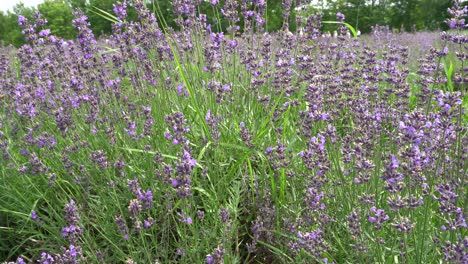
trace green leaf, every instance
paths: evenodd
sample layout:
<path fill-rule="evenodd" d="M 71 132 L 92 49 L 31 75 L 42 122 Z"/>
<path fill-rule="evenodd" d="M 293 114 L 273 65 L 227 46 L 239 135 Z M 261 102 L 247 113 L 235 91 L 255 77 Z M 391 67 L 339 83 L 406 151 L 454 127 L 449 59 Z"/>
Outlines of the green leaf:
<path fill-rule="evenodd" d="M 121 22 L 117 17 L 108 12 L 97 7 L 92 7 L 98 11 L 99 12 L 93 11 L 95 10 L 90 9 L 90 11 L 103 18 L 109 21 L 114 23 L 118 23 Z"/>
<path fill-rule="evenodd" d="M 140 149 L 136 149 L 121 147 L 118 148 L 125 150 L 129 152 L 146 153 L 154 155 L 156 152 L 142 150 Z M 179 158 L 176 156 L 164 154 L 161 154 L 162 157 L 167 158 L 174 160 L 178 160 Z M 197 161 L 196 166 L 203 169 L 203 167 Z"/>
<path fill-rule="evenodd" d="M 278 254 L 288 259 L 289 263 L 293 263 L 293 259 L 290 257 L 284 252 L 280 249 L 260 240 L 258 240 L 258 243 L 268 248 L 273 251 L 273 252 Z"/>
<path fill-rule="evenodd" d="M 448 68 L 447 65 L 444 65 L 444 70 L 447 80 L 447 85 L 450 92 L 453 92 L 454 89 L 452 80 L 453 70 L 453 64 L 454 63 L 450 62 L 450 66 Z"/>
<path fill-rule="evenodd" d="M 342 24 L 346 26 L 351 32 L 352 33 L 354 38 L 357 38 L 357 33 L 353 26 L 345 22 L 333 21 L 322 21 L 322 23 L 327 24 Z"/>
<path fill-rule="evenodd" d="M 464 110 L 467 110 L 468 110 L 468 93 L 466 94 L 465 95 L 462 102 L 462 107 L 466 109 Z M 465 121 L 468 121 L 468 111 L 466 111 L 466 112 L 464 116 Z"/>

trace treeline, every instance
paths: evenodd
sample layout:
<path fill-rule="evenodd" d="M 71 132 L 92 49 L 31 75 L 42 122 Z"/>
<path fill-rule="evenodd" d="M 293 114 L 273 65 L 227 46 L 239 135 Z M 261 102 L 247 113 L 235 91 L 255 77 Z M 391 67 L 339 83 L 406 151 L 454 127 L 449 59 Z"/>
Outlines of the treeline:
<path fill-rule="evenodd" d="M 298 20 L 312 14 L 323 13 L 323 20 L 336 20 L 335 14 L 339 11 L 345 14 L 347 22 L 364 33 L 371 31 L 371 26 L 378 25 L 389 25 L 392 29 L 408 31 L 445 29 L 444 21 L 447 17 L 447 8 L 452 5 L 451 0 L 319 0 L 317 5 L 311 6 L 307 0 L 264 0 L 268 3 L 265 18 L 267 22 L 265 28 L 269 31 L 279 30 L 287 21 L 290 30 L 295 31 Z M 10 11 L 4 12 L 0 10 L 0 44 L 7 45 L 11 44 L 17 47 L 22 45 L 25 41 L 18 23 L 18 16 L 21 15 L 31 20 L 38 11 L 48 22 L 47 26 L 55 36 L 71 39 L 76 37 L 76 32 L 72 25 L 73 10 L 79 8 L 88 16 L 91 28 L 96 36 L 112 34 L 112 22 L 105 18 L 103 11 L 113 15 L 113 5 L 117 0 L 47 0 L 36 7 L 25 7 L 23 3 L 18 4 Z M 156 13 L 159 19 L 163 19 L 167 25 L 177 29 L 172 4 L 176 1 L 166 0 L 148 0 L 147 4 L 149 9 Z M 212 0 L 200 1 L 199 12 L 207 15 L 207 21 L 218 26 L 213 28 L 225 30 L 228 24 L 219 12 L 225 1 L 220 0 L 215 9 L 212 4 Z M 131 6 L 131 0 L 128 0 L 128 20 L 136 20 L 137 16 Z M 283 20 L 283 7 L 291 4 L 291 14 L 288 21 Z M 324 26 L 324 31 L 332 31 L 337 27 L 329 24 Z M 242 17 L 238 24 L 242 28 L 243 22 Z M 255 2 L 261 0 L 244 0 L 248 2 Z"/>

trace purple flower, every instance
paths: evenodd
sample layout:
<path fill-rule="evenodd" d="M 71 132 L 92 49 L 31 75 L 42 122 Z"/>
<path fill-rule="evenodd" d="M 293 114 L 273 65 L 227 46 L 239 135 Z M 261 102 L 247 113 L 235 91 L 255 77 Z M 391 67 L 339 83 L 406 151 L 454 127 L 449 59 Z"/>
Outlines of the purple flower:
<path fill-rule="evenodd" d="M 78 255 L 77 251 L 74 245 L 70 245 L 69 248 L 70 256 L 75 257 Z"/>
<path fill-rule="evenodd" d="M 108 159 L 107 161 L 107 156 L 105 152 L 101 150 L 97 150 L 99 151 L 92 151 L 90 155 L 90 160 L 94 163 L 98 165 L 100 169 L 104 169 L 108 168 L 109 164 Z"/>
<path fill-rule="evenodd" d="M 237 47 L 238 43 L 235 39 L 234 40 L 230 40 L 229 42 L 229 46 L 232 48 L 233 48 Z"/>
<path fill-rule="evenodd" d="M 373 216 L 369 216 L 368 219 L 369 222 L 374 223 L 375 226 L 377 230 L 381 229 L 382 225 L 385 221 L 389 220 L 389 216 L 387 215 L 385 215 L 385 211 L 381 209 L 378 209 L 374 206 L 373 205 L 370 209 L 370 210 L 373 214 Z"/>
<path fill-rule="evenodd" d="M 190 131 L 190 126 L 186 125 L 187 121 L 184 116 L 183 113 L 179 112 L 175 112 L 174 114 L 170 115 L 166 115 L 165 120 L 170 130 L 173 130 L 170 132 L 166 132 L 165 136 L 169 141 L 172 137 L 173 139 L 173 144 L 176 145 L 180 143 L 188 144 L 188 141 L 184 135 Z"/>
<path fill-rule="evenodd" d="M 37 220 L 38 217 L 36 212 L 37 211 L 33 210 L 31 212 L 31 219 L 36 220 Z"/>
<path fill-rule="evenodd" d="M 206 263 L 209 264 L 220 264 L 224 263 L 223 257 L 224 253 L 224 250 L 220 244 L 218 247 L 214 249 L 214 250 L 211 254 L 207 255 L 206 259 Z"/>
<path fill-rule="evenodd" d="M 392 226 L 398 230 L 400 232 L 409 233 L 415 225 L 413 222 L 412 224 L 408 218 L 403 218 L 399 220 L 392 224 Z"/>
<path fill-rule="evenodd" d="M 79 219 L 78 212 L 77 214 L 77 209 L 75 205 L 75 201 L 72 199 L 71 199 L 69 204 L 66 204 L 65 207 L 66 216 L 65 217 L 68 223 L 72 224 L 77 224 Z"/>
<path fill-rule="evenodd" d="M 192 217 L 188 216 L 186 216 L 183 214 L 179 212 L 178 211 L 177 216 L 178 216 L 180 221 L 188 225 L 190 225 L 194 222 L 193 221 Z"/>
<path fill-rule="evenodd" d="M 72 244 L 67 248 L 63 248 L 63 252 L 62 254 L 57 256 L 56 263 L 64 263 L 77 264 L 82 262 L 82 250 L 80 246 L 76 246 Z"/>
<path fill-rule="evenodd" d="M 340 13 L 342 12 L 337 12 L 336 16 L 337 18 L 337 20 L 341 21 L 341 22 L 345 20 L 345 18 L 344 14 Z"/>
<path fill-rule="evenodd" d="M 187 160 L 188 165 L 193 168 L 196 164 L 196 160 L 191 157 L 190 152 L 189 152 L 186 150 L 184 150 L 184 154 L 183 157 L 186 162 Z"/>
<path fill-rule="evenodd" d="M 244 122 L 240 122 L 240 128 L 241 126 L 240 133 L 242 139 L 249 148 L 253 148 L 254 146 L 252 142 L 252 136 L 250 132 L 246 127 Z"/>
<path fill-rule="evenodd" d="M 121 216 L 117 216 L 116 215 L 115 220 L 118 226 L 118 231 L 123 234 L 125 240 L 128 240 L 129 236 L 128 235 L 128 229 L 125 221 Z"/>
<path fill-rule="evenodd" d="M 204 215 L 204 211 L 198 210 L 197 212 L 197 216 L 199 220 L 203 220 L 205 213 Z"/>
<path fill-rule="evenodd" d="M 209 108 L 205 116 L 205 121 L 208 122 L 211 120 L 211 110 L 210 112 Z"/>
<path fill-rule="evenodd" d="M 30 154 L 27 150 L 23 149 L 20 149 L 20 154 L 25 157 L 29 157 L 29 153 Z"/>
<path fill-rule="evenodd" d="M 145 193 L 138 192 L 138 199 L 142 202 L 143 202 L 145 209 L 151 209 L 152 207 L 153 198 L 152 191 L 148 189 Z"/>
<path fill-rule="evenodd" d="M 71 242 L 75 242 L 76 240 L 83 231 L 79 226 L 74 225 L 70 225 L 62 228 L 62 237 L 66 238 Z"/>
<path fill-rule="evenodd" d="M 177 188 L 179 185 L 178 180 L 174 178 L 172 179 L 171 180 L 171 185 L 175 188 Z"/>
<path fill-rule="evenodd" d="M 452 19 L 447 20 L 447 23 L 450 29 L 456 29 L 457 25 L 457 21 L 456 20 L 452 18 Z"/>
<path fill-rule="evenodd" d="M 144 227 L 148 229 L 149 228 L 154 224 L 154 219 L 151 217 L 150 217 L 146 220 L 144 220 Z"/>
<path fill-rule="evenodd" d="M 139 184 L 138 179 L 134 179 L 132 180 L 127 180 L 127 185 L 133 194 L 137 195 L 140 191 L 141 189 Z"/>
<path fill-rule="evenodd" d="M 136 123 L 134 122 L 128 122 L 128 129 L 126 128 L 123 129 L 129 134 L 127 135 L 134 136 L 136 135 Z"/>
<path fill-rule="evenodd" d="M 322 229 L 317 229 L 310 232 L 296 231 L 296 239 L 293 243 L 293 241 L 289 242 L 288 245 L 291 250 L 294 254 L 299 254 L 301 249 L 306 251 L 310 254 L 317 258 L 321 257 L 322 252 L 327 248 L 324 242 L 323 233 Z"/>
<path fill-rule="evenodd" d="M 41 260 L 40 258 L 37 262 L 41 264 L 51 264 L 55 263 L 55 260 L 53 256 L 45 252 L 42 252 L 41 255 Z"/>
<path fill-rule="evenodd" d="M 122 3 L 118 2 L 115 4 L 113 4 L 113 10 L 119 20 L 124 20 L 126 18 L 127 14 L 126 10 L 127 6 L 126 1 L 124 0 L 124 2 Z"/>
<path fill-rule="evenodd" d="M 224 208 L 220 210 L 220 217 L 222 222 L 226 224 L 229 222 L 229 211 L 226 209 Z"/>
<path fill-rule="evenodd" d="M 38 35 L 41 37 L 45 37 L 49 35 L 51 31 L 50 29 L 43 29 L 45 30 L 41 30 Z"/>
<path fill-rule="evenodd" d="M 22 27 L 26 26 L 28 22 L 27 18 L 21 15 L 19 15 L 18 18 L 18 25 Z"/>
<path fill-rule="evenodd" d="M 132 217 L 136 218 L 141 211 L 142 207 L 142 206 L 139 200 L 137 199 L 132 199 L 129 204 L 128 209 L 129 212 Z"/>

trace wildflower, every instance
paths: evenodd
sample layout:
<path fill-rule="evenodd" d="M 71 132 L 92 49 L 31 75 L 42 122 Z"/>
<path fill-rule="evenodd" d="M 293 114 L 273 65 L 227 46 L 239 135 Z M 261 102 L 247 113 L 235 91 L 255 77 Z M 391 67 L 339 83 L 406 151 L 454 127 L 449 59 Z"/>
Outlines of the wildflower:
<path fill-rule="evenodd" d="M 41 255 L 41 257 L 37 262 L 41 264 L 51 264 L 55 263 L 55 261 L 54 257 L 46 252 L 42 252 Z"/>
<path fill-rule="evenodd" d="M 249 148 L 253 148 L 254 146 L 252 142 L 252 137 L 249 130 L 246 127 L 244 122 L 240 122 L 240 128 L 241 126 L 240 132 L 242 140 L 244 141 Z"/>
<path fill-rule="evenodd" d="M 337 20 L 341 22 L 345 20 L 345 17 L 341 12 L 337 12 L 336 16 Z"/>
<path fill-rule="evenodd" d="M 35 210 L 32 210 L 31 213 L 31 219 L 35 220 L 39 219 L 38 218 L 37 214 Z"/>
<path fill-rule="evenodd" d="M 129 238 L 128 233 L 128 229 L 125 220 L 121 217 L 123 216 L 117 216 L 116 215 L 115 220 L 118 226 L 118 231 L 123 234 L 125 240 L 128 240 Z"/>
<path fill-rule="evenodd" d="M 385 211 L 381 209 L 378 209 L 374 206 L 373 205 L 370 209 L 370 210 L 373 214 L 373 216 L 369 216 L 368 219 L 369 222 L 373 223 L 378 230 L 381 229 L 382 225 L 385 221 L 389 220 L 389 216 L 385 214 Z"/>
<path fill-rule="evenodd" d="M 129 204 L 128 209 L 129 212 L 133 218 L 136 218 L 141 211 L 142 207 L 142 206 L 139 200 L 137 199 L 132 199 Z"/>
<path fill-rule="evenodd" d="M 209 254 L 206 258 L 206 263 L 209 264 L 223 264 L 224 262 L 223 256 L 224 254 L 224 250 L 222 246 L 223 245 L 218 245 L 218 247 L 214 249 L 213 253 Z"/>
<path fill-rule="evenodd" d="M 151 217 L 150 217 L 146 220 L 144 220 L 144 227 L 146 228 L 150 228 L 154 223 L 154 219 Z"/>
<path fill-rule="evenodd" d="M 229 211 L 226 209 L 224 208 L 220 210 L 220 217 L 222 222 L 224 223 L 228 223 L 229 221 Z"/>
<path fill-rule="evenodd" d="M 19 15 L 18 18 L 18 25 L 22 27 L 26 26 L 28 22 L 28 19 L 25 17 L 21 15 Z"/>
<path fill-rule="evenodd" d="M 65 207 L 66 216 L 65 217 L 68 223 L 73 224 L 77 224 L 79 219 L 79 218 L 76 206 L 75 205 L 75 201 L 72 199 L 71 199 L 69 204 L 66 204 Z"/>
<path fill-rule="evenodd" d="M 123 2 L 124 3 L 118 2 L 115 4 L 113 4 L 113 11 L 116 15 L 118 19 L 122 21 L 123 20 L 127 17 L 127 13 L 126 11 L 127 5 L 126 0 Z"/>
<path fill-rule="evenodd" d="M 401 218 L 400 220 L 393 222 L 395 223 L 390 224 L 400 232 L 409 233 L 415 225 L 413 222 L 412 224 L 408 218 Z"/>

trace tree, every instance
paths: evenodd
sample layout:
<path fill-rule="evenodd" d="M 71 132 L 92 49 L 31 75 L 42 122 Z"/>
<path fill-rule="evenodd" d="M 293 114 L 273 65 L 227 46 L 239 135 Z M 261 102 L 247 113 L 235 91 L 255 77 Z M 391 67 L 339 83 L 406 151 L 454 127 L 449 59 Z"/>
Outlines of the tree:
<path fill-rule="evenodd" d="M 78 8 L 84 10 L 86 8 L 87 0 L 67 0 L 67 3 L 71 6 L 73 10 Z"/>
<path fill-rule="evenodd" d="M 21 15 L 26 17 L 30 21 L 32 21 L 34 13 L 36 12 L 36 8 L 31 8 L 25 7 L 23 3 L 20 3 L 13 7 L 13 13 L 10 11 L 5 12 L 0 12 L 0 39 L 3 43 L 3 45 L 8 45 L 12 44 L 16 47 L 20 47 L 22 45 L 26 42 L 24 37 L 21 32 L 21 29 L 18 24 L 18 16 Z"/>
<path fill-rule="evenodd" d="M 67 39 L 71 39 L 76 37 L 76 32 L 72 25 L 72 21 L 73 17 L 71 7 L 65 1 L 61 0 L 48 0 L 37 7 L 39 11 L 48 21 L 46 27 L 50 29 L 54 35 Z"/>
<path fill-rule="evenodd" d="M 403 29 L 407 31 L 412 31 L 414 25 L 418 30 L 424 27 L 422 19 L 421 10 L 419 4 L 420 0 L 392 0 L 391 5 L 392 6 L 390 11 L 391 17 L 390 26 L 395 27 L 393 28 Z"/>
<path fill-rule="evenodd" d="M 88 5 L 86 6 L 86 10 L 83 10 L 86 14 L 88 16 L 88 20 L 91 24 L 90 28 L 94 32 L 95 36 L 99 36 L 104 34 L 108 35 L 112 33 L 112 22 L 105 18 L 102 14 L 100 10 L 113 14 L 113 4 L 117 1 L 113 0 L 90 0 Z"/>
<path fill-rule="evenodd" d="M 448 16 L 447 9 L 452 5 L 451 1 L 429 0 L 422 0 L 420 3 L 420 9 L 426 11 L 422 15 L 423 22 L 426 30 L 446 29 L 447 27 L 444 21 Z"/>

